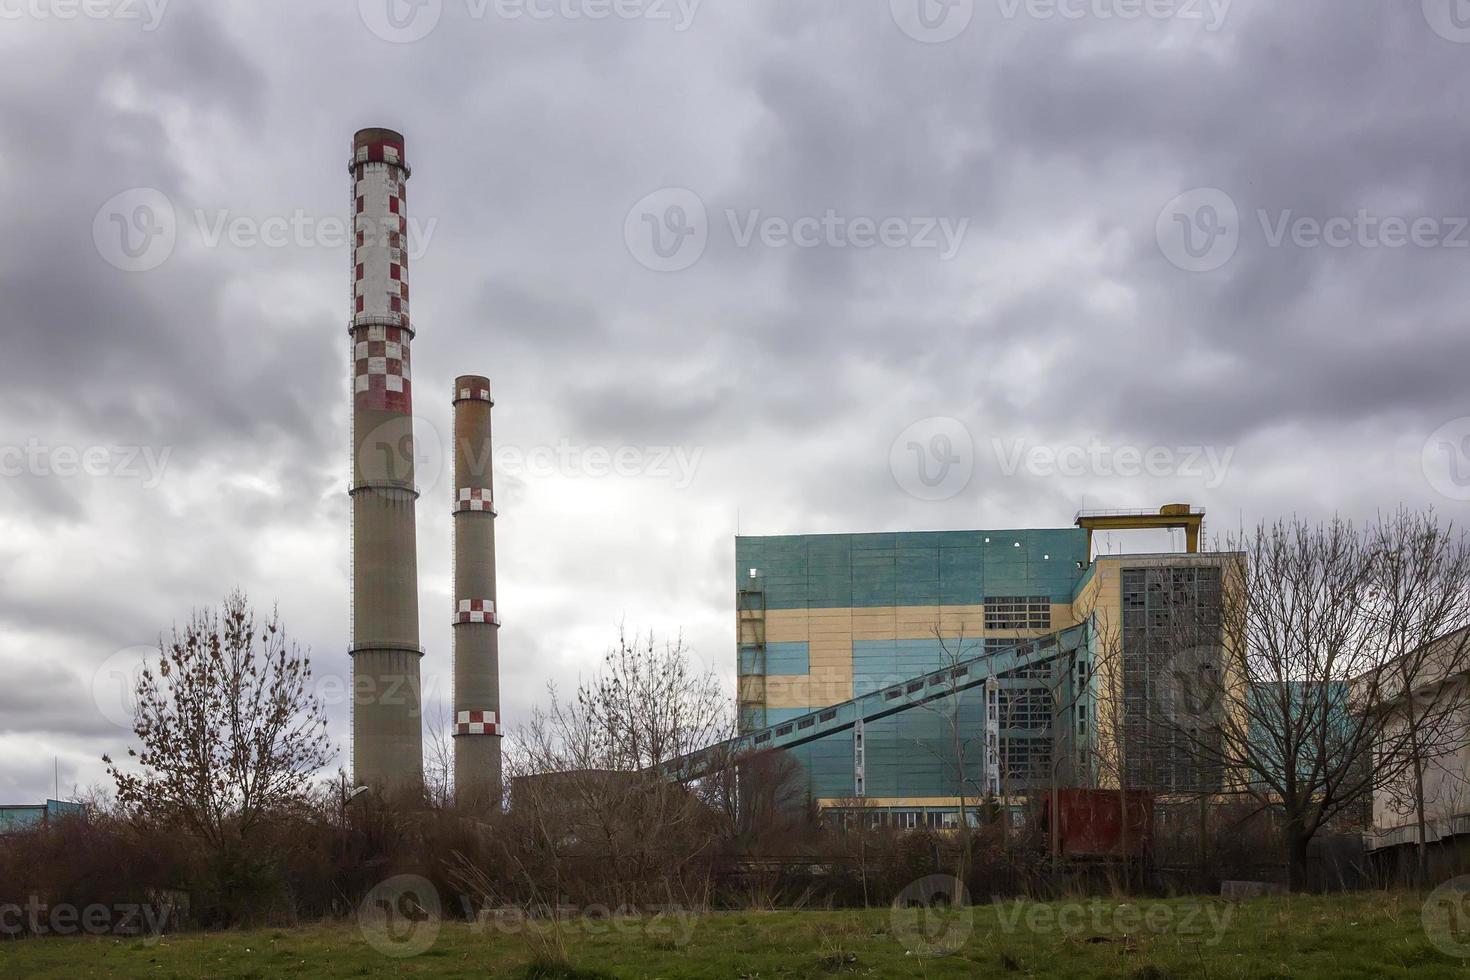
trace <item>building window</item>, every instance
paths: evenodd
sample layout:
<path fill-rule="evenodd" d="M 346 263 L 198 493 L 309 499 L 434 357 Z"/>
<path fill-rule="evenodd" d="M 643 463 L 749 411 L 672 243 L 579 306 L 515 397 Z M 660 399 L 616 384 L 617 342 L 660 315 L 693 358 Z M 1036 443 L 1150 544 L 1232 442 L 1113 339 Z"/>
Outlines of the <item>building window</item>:
<path fill-rule="evenodd" d="M 1043 596 L 1017 597 L 988 597 L 984 597 L 984 625 L 987 630 L 1051 630 L 1051 603 L 1049 597 Z"/>
<path fill-rule="evenodd" d="M 1219 567 L 1203 565 L 1124 568 L 1121 579 L 1123 613 L 1122 650 L 1122 724 L 1125 746 L 1125 777 L 1130 785 L 1164 791 L 1218 790 L 1222 780 L 1217 766 L 1198 766 L 1199 756 L 1218 758 L 1217 748 L 1200 752 L 1200 742 L 1215 746 L 1220 736 L 1218 731 L 1191 732 L 1173 727 L 1167 719 L 1179 694 L 1181 664 L 1174 659 L 1178 652 L 1210 649 L 1220 644 L 1221 576 Z M 1213 662 L 1189 666 L 1203 675 Z"/>

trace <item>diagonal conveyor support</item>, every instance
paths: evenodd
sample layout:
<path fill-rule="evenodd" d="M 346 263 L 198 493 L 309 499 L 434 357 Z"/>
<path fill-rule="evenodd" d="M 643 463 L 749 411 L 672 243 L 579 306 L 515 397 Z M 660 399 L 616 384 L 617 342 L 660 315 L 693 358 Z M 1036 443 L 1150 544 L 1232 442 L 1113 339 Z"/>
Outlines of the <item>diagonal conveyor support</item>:
<path fill-rule="evenodd" d="M 850 729 L 860 720 L 865 724 L 935 701 L 957 692 L 984 685 L 987 681 L 1085 648 L 1087 643 L 1085 623 L 1008 647 L 983 653 L 945 668 L 915 676 L 906 681 L 707 747 L 659 766 L 669 777 L 682 781 L 696 779 L 730 761 L 764 751 L 788 749 Z"/>

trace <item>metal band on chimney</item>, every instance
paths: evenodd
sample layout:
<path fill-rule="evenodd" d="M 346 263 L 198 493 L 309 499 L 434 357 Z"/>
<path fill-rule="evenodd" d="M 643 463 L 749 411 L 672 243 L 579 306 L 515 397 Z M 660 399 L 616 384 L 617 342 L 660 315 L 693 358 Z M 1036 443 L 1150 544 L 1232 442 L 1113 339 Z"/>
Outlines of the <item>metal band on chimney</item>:
<path fill-rule="evenodd" d="M 468 513 L 475 512 L 484 513 L 495 516 L 492 490 L 487 488 L 460 488 L 457 495 L 454 513 Z"/>
<path fill-rule="evenodd" d="M 501 735 L 499 714 L 495 711 L 477 710 L 465 710 L 456 712 L 456 724 L 455 735 Z"/>

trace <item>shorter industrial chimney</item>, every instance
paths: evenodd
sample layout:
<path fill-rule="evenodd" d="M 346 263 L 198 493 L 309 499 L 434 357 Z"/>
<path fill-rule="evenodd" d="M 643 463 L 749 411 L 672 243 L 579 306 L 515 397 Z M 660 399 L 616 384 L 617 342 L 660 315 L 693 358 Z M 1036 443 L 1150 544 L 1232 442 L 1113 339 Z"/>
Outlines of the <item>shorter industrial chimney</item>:
<path fill-rule="evenodd" d="M 501 801 L 501 726 L 498 677 L 498 618 L 496 592 L 491 415 L 493 405 L 489 380 L 481 376 L 461 376 L 455 380 L 453 396 L 454 418 L 454 623 L 455 789 L 457 805 L 473 809 L 494 809 Z"/>

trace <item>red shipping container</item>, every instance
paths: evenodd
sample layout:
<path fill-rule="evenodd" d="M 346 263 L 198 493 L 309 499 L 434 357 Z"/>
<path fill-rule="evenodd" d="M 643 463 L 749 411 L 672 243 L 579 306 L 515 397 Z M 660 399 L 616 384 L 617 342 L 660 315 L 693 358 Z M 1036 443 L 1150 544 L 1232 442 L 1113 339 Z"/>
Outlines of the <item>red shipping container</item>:
<path fill-rule="evenodd" d="M 1116 790 L 1094 789 L 1063 789 L 1058 792 L 1060 799 L 1059 849 L 1061 856 L 1079 858 L 1106 858 L 1139 857 L 1147 852 L 1152 842 L 1154 802 L 1154 794 L 1141 790 L 1128 790 L 1121 794 Z M 1052 795 L 1048 792 L 1041 824 L 1046 833 L 1047 849 L 1051 849 L 1054 806 Z M 1123 818 L 1126 811 L 1126 828 Z"/>

